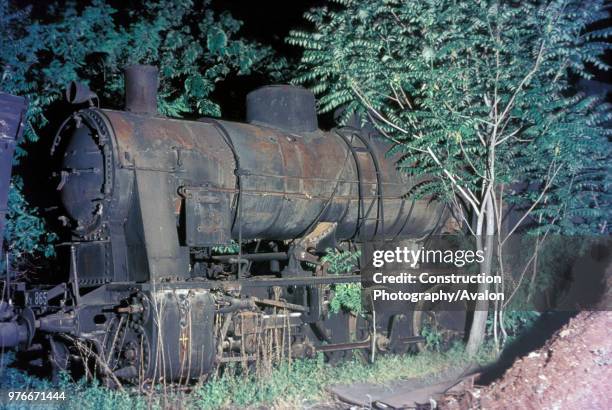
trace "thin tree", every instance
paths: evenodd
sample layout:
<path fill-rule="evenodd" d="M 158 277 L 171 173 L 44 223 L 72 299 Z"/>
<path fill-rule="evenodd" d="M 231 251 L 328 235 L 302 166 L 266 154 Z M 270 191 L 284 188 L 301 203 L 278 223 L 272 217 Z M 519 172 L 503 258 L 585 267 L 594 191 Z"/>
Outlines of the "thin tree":
<path fill-rule="evenodd" d="M 494 248 L 502 248 L 507 238 L 528 222 L 559 232 L 607 232 L 610 209 L 607 174 L 610 156 L 609 131 L 601 124 L 610 119 L 610 108 L 595 98 L 582 96 L 573 90 L 569 79 L 572 74 L 588 78 L 587 63 L 602 69 L 609 68 L 599 59 L 610 45 L 598 39 L 610 35 L 610 30 L 587 32 L 588 25 L 606 17 L 602 1 L 532 1 L 528 2 L 431 0 L 426 2 L 408 2 L 391 0 L 357 1 L 338 1 L 343 7 L 325 7 L 312 10 L 304 17 L 314 25 L 313 31 L 293 31 L 287 41 L 304 49 L 300 74 L 295 81 L 310 86 L 320 97 L 320 108 L 324 112 L 346 104 L 344 120 L 356 111 L 367 117 L 385 137 L 395 143 L 391 153 L 403 154 L 397 166 L 412 177 L 428 173 L 436 178 L 416 189 L 415 197 L 439 197 L 453 203 L 471 234 L 475 236 L 478 249 L 487 251 L 479 272 L 491 275 Z M 489 306 L 487 300 L 477 301 L 466 351 L 474 355 L 483 342 Z M 509 210 L 508 202 L 522 211 L 517 223 L 502 233 L 501 226 Z M 519 182 L 528 182 L 528 189 L 516 193 L 511 187 Z M 480 284 L 478 291 L 484 292 L 488 285 Z"/>

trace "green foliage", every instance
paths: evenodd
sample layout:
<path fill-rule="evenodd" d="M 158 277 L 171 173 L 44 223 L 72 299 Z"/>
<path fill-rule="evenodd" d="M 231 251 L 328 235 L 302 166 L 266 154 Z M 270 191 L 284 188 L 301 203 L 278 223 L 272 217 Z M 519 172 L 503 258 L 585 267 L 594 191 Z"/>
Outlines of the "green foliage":
<path fill-rule="evenodd" d="M 74 382 L 66 375 L 62 374 L 59 381 L 54 384 L 47 380 L 42 380 L 22 372 L 10 366 L 14 359 L 14 353 L 3 353 L 0 357 L 0 386 L 3 390 L 38 391 L 60 390 L 66 392 L 66 400 L 51 408 L 74 409 L 127 409 L 195 408 L 208 409 L 266 406 L 276 408 L 301 408 L 325 398 L 329 384 L 362 382 L 383 383 L 394 380 L 421 377 L 434 379 L 436 375 L 451 369 L 459 369 L 473 362 L 460 348 L 454 348 L 444 353 L 426 352 L 419 355 L 391 355 L 379 356 L 373 365 L 356 360 L 333 365 L 325 363 L 322 354 L 312 359 L 285 361 L 272 369 L 267 377 L 259 377 L 252 372 L 240 372 L 238 367 L 226 369 L 223 374 L 214 376 L 204 384 L 195 387 L 191 393 L 185 395 L 183 386 L 159 385 L 148 394 L 143 394 L 136 390 L 117 391 L 104 388 L 97 382 L 88 383 L 83 380 Z M 491 352 L 484 350 L 477 359 L 482 365 L 492 360 Z"/>
<path fill-rule="evenodd" d="M 278 75 L 284 67 L 284 59 L 272 61 L 273 54 L 271 48 L 236 37 L 242 23 L 226 13 L 216 16 L 208 7 L 210 2 L 176 1 L 163 0 L 132 3 L 128 18 L 119 18 L 116 11 L 105 0 L 94 0 L 78 5 L 69 2 L 64 8 L 50 7 L 47 13 L 49 22 L 30 18 L 28 9 L 12 10 L 7 0 L 0 0 L 0 62 L 2 69 L 0 87 L 7 92 L 30 97 L 28 138 L 34 141 L 37 137 L 36 130 L 48 123 L 43 113 L 50 103 L 61 98 L 65 85 L 74 79 L 96 84 L 95 90 L 108 107 L 121 107 L 123 103 L 123 67 L 132 64 L 151 64 L 159 67 L 160 81 L 158 108 L 164 115 L 177 116 L 187 113 L 220 117 L 220 107 L 209 99 L 216 84 L 231 73 L 245 74 L 264 69 L 272 76 Z"/>
<path fill-rule="evenodd" d="M 325 255 L 321 259 L 321 263 L 328 263 L 328 272 L 334 274 L 344 274 L 353 272 L 358 266 L 359 260 L 361 255 L 361 251 L 343 251 L 336 249 L 328 248 Z"/>
<path fill-rule="evenodd" d="M 26 254 L 41 254 L 46 257 L 54 256 L 54 249 L 52 244 L 56 238 L 55 234 L 48 232 L 46 229 L 43 221 L 38 215 L 37 209 L 29 206 L 22 194 L 22 182 L 20 178 L 16 177 L 9 192 L 8 203 L 8 219 L 12 222 L 7 224 L 4 234 L 6 242 L 13 258 L 19 259 Z"/>
<path fill-rule="evenodd" d="M 332 285 L 333 296 L 330 302 L 330 311 L 335 314 L 341 311 L 351 312 L 358 314 L 362 312 L 361 289 L 361 284 L 357 283 L 341 283 Z M 358 267 L 361 251 L 343 251 L 336 249 L 328 248 L 325 255 L 321 258 L 321 262 L 328 264 L 328 272 L 334 274 L 344 274 L 351 273 Z"/>
<path fill-rule="evenodd" d="M 503 327 L 507 333 L 507 342 L 511 342 L 519 336 L 523 332 L 530 329 L 535 323 L 540 316 L 539 312 L 531 310 L 516 310 L 510 309 L 503 312 Z M 487 319 L 487 328 L 486 332 L 488 337 L 493 337 L 494 320 L 491 314 Z"/>
<path fill-rule="evenodd" d="M 534 311 L 524 311 L 512 310 L 504 313 L 503 319 L 504 323 L 504 327 L 508 333 L 509 338 L 517 337 L 522 331 L 531 327 L 539 317 L 541 313 Z"/>
<path fill-rule="evenodd" d="M 230 74 L 245 74 L 265 70 L 274 78 L 279 76 L 286 67 L 283 59 L 274 60 L 271 48 L 237 37 L 241 23 L 226 13 L 217 16 L 208 8 L 210 1 L 198 2 L 187 0 L 173 1 L 167 0 L 131 2 L 127 15 L 119 13 L 105 0 L 60 3 L 50 6 L 40 6 L 45 12 L 42 17 L 30 16 L 31 6 L 19 8 L 7 0 L 0 0 L 0 91 L 29 98 L 30 107 L 27 113 L 26 142 L 38 141 L 44 127 L 50 123 L 44 114 L 50 105 L 61 99 L 66 85 L 75 79 L 92 85 L 106 107 L 121 108 L 123 104 L 123 67 L 136 63 L 158 65 L 160 76 L 158 107 L 160 112 L 169 116 L 194 115 L 221 116 L 220 107 L 210 99 L 216 85 Z M 11 197 L 7 239 L 16 256 L 39 252 L 49 255 L 48 245 L 53 236 L 45 232 L 44 226 L 35 209 L 29 208 L 14 182 Z M 18 157 L 26 153 L 20 145 L 17 149 Z"/>
<path fill-rule="evenodd" d="M 77 382 L 72 381 L 66 373 L 60 374 L 58 382 L 54 383 L 46 379 L 40 379 L 23 372 L 11 366 L 15 359 L 13 351 L 0 354 L 0 386 L 3 390 L 24 391 L 56 391 L 65 393 L 65 400 L 45 403 L 44 409 L 117 409 L 130 410 L 156 408 L 161 408 L 159 396 L 153 401 L 149 401 L 142 395 L 132 395 L 125 391 L 111 390 L 103 387 L 96 381 L 88 383 L 83 379 Z M 23 408 L 19 402 L 8 403 L 7 409 L 18 409 Z"/>
<path fill-rule="evenodd" d="M 15 352 L 11 351 L 5 351 L 0 356 L 0 388 L 5 389 L 12 387 L 22 386 L 25 388 L 29 388 L 33 389 L 41 387 L 48 387 L 48 384 L 42 384 L 46 382 L 33 376 L 31 376 L 12 367 L 15 361 Z"/>
<path fill-rule="evenodd" d="M 354 111 L 396 143 L 390 154 L 401 154 L 398 167 L 410 176 L 433 175 L 435 179 L 417 186 L 410 194 L 416 197 L 473 197 L 473 209 L 484 203 L 488 191 L 499 192 L 500 187 L 527 181 L 532 185 L 524 192 L 504 191 L 504 200 L 526 209 L 535 204 L 531 217 L 541 228 L 572 235 L 583 233 L 608 233 L 610 216 L 610 130 L 603 124 L 612 118 L 609 106 L 596 97 L 577 94 L 570 81 L 572 74 L 589 79 L 588 65 L 608 70 L 601 57 L 611 46 L 604 40 L 612 34 L 612 28 L 590 33 L 586 31 L 590 24 L 607 17 L 603 1 L 562 0 L 517 2 L 486 0 L 471 1 L 435 0 L 412 2 L 396 0 L 341 0 L 339 6 L 316 8 L 305 15 L 314 28 L 310 31 L 293 31 L 287 41 L 304 49 L 300 71 L 294 82 L 309 86 L 319 96 L 320 110 L 324 113 L 346 104 L 341 121 L 346 121 Z"/>
<path fill-rule="evenodd" d="M 253 375 L 242 375 L 231 372 L 214 378 L 197 390 L 195 394 L 197 407 L 206 409 L 246 407 L 255 407 L 272 403 L 272 407 L 287 408 L 298 408 L 307 407 L 323 397 L 330 384 L 362 382 L 383 383 L 393 380 L 415 377 L 424 377 L 435 378 L 434 374 L 453 368 L 460 368 L 470 361 L 459 347 L 444 353 L 427 352 L 417 356 L 403 355 L 388 355 L 380 357 L 372 365 L 357 361 L 347 361 L 334 366 L 325 363 L 321 354 L 316 359 L 296 360 L 290 363 L 286 362 L 273 369 L 269 377 L 257 377 Z M 477 359 L 483 363 L 491 360 L 491 355 L 484 353 Z"/>
<path fill-rule="evenodd" d="M 420 335 L 425 338 L 425 344 L 428 349 L 434 351 L 440 351 L 442 344 L 444 341 L 444 336 L 436 327 L 426 323 L 421 330 Z"/>
<path fill-rule="evenodd" d="M 333 285 L 333 297 L 330 302 L 330 311 L 335 314 L 336 314 L 342 310 L 358 314 L 362 313 L 362 288 L 360 283 L 339 283 Z"/>

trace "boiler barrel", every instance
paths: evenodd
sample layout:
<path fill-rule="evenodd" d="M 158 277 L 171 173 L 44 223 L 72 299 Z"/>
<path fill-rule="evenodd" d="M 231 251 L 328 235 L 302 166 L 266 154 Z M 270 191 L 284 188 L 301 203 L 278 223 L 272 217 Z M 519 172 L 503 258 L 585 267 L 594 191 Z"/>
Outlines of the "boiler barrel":
<path fill-rule="evenodd" d="M 180 201 L 180 186 L 227 193 L 229 197 L 229 218 L 231 237 L 237 239 L 241 230 L 242 239 L 291 239 L 302 236 L 320 222 L 337 223 L 337 239 L 370 239 L 374 234 L 381 235 L 383 224 L 385 237 L 420 237 L 433 230 L 442 216 L 444 207 L 438 202 L 404 197 L 418 181 L 408 178 L 396 170 L 395 159 L 384 156 L 389 146 L 379 138 L 370 138 L 369 148 L 347 130 L 343 131 L 350 144 L 335 132 L 314 131 L 295 134 L 264 126 L 212 120 L 201 122 L 176 120 L 105 110 L 106 115 L 116 135 L 117 157 L 121 166 L 151 171 L 156 170 L 171 175 L 176 186 L 170 191 L 178 193 L 174 201 Z M 384 224 L 379 219 L 377 170 L 382 181 Z M 376 169 L 371 152 L 377 157 L 380 169 Z"/>
<path fill-rule="evenodd" d="M 403 198 L 416 182 L 397 172 L 394 158 L 384 158 L 389 146 L 379 138 L 366 138 L 366 145 L 353 133 L 347 130 L 290 134 L 270 128 L 257 127 L 245 124 L 222 122 L 222 127 L 231 137 L 240 166 L 243 207 L 242 236 L 248 238 L 275 238 L 288 239 L 302 236 L 321 222 L 337 223 L 336 234 L 338 239 L 372 239 L 375 234 L 389 238 L 398 236 L 419 237 L 431 231 L 439 220 L 443 208 L 438 202 L 416 201 Z M 381 216 L 378 200 L 377 170 L 372 155 L 377 157 L 382 184 L 383 204 Z M 233 230 L 234 238 L 239 234 L 236 225 Z"/>

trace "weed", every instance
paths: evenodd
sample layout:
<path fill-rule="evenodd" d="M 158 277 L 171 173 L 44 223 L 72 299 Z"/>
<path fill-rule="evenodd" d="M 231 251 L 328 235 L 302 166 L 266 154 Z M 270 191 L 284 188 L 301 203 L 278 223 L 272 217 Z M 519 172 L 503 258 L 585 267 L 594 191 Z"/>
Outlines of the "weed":
<path fill-rule="evenodd" d="M 325 362 L 322 353 L 312 359 L 295 359 L 290 362 L 286 360 L 271 368 L 267 377 L 247 372 L 242 372 L 239 366 L 229 369 L 200 385 L 196 385 L 189 394 L 169 386 L 165 389 L 160 388 L 152 395 L 141 395 L 135 390 L 122 392 L 105 388 L 97 382 L 73 381 L 65 374 L 55 385 L 48 381 L 33 377 L 8 366 L 14 357 L 9 354 L 3 354 L 0 382 L 0 389 L 41 390 L 60 390 L 66 392 L 66 401 L 54 408 L 69 409 L 119 409 L 134 410 L 172 407 L 210 409 L 224 409 L 266 405 L 278 409 L 306 407 L 313 403 L 324 401 L 327 397 L 326 388 L 331 385 L 358 382 L 384 383 L 393 380 L 431 376 L 452 368 L 464 366 L 472 361 L 464 354 L 462 345 L 456 345 L 447 352 L 426 352 L 416 355 L 381 355 L 373 365 L 355 359 L 333 366 Z M 478 357 L 479 362 L 487 362 L 493 358 L 488 350 Z"/>

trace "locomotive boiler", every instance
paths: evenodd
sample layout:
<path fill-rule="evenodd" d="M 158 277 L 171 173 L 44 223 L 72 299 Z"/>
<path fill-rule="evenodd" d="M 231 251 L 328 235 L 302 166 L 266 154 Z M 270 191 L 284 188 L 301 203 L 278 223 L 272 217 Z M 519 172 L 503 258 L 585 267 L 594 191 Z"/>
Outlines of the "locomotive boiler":
<path fill-rule="evenodd" d="M 323 131 L 318 128 L 314 96 L 307 90 L 286 85 L 261 87 L 247 95 L 247 123 L 205 118 L 195 121 L 167 118 L 157 113 L 157 70 L 149 65 L 126 68 L 126 111 L 97 109 L 93 92 L 75 83 L 67 91 L 68 101 L 83 106 L 64 121 L 53 142 L 52 155 L 63 155 L 56 182 L 72 237 L 57 247 L 67 254 L 68 279 L 59 283 L 10 283 L 11 304 L 4 304 L 0 333 L 1 346 L 27 348 L 37 343 L 48 346 L 53 367 L 63 370 L 78 365 L 93 368 L 110 383 L 140 380 L 188 381 L 209 374 L 219 363 L 256 360 L 266 331 L 283 335 L 280 347 L 295 355 L 389 348 L 396 318 L 331 314 L 327 305 L 333 295 L 330 284 L 359 282 L 359 273 L 330 274 L 320 257 L 327 248 L 379 238 L 419 239 L 435 231 L 446 212 L 438 201 L 410 198 L 411 188 L 423 181 L 407 177 L 396 170 L 395 158 L 386 156 L 389 146 L 381 137 L 355 126 Z"/>

